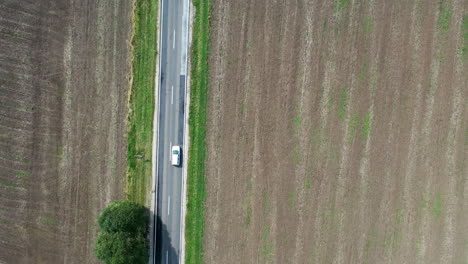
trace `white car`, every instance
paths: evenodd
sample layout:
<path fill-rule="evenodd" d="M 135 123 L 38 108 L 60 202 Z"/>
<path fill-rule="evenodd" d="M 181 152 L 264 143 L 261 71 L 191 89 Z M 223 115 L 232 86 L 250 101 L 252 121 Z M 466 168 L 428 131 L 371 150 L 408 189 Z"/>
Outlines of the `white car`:
<path fill-rule="evenodd" d="M 171 153 L 171 164 L 174 166 L 178 166 L 180 165 L 181 147 L 179 146 L 172 146 Z"/>

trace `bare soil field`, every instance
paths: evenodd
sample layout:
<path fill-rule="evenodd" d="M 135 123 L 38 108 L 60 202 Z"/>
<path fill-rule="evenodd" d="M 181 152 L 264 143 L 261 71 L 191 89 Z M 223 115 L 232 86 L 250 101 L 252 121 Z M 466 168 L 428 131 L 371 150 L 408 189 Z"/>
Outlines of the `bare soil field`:
<path fill-rule="evenodd" d="M 282 0 L 213 0 L 210 61 L 210 80 L 207 143 L 208 152 L 207 171 L 206 228 L 204 239 L 204 259 L 206 263 L 436 263 L 468 263 L 468 187 L 466 166 L 468 141 L 467 80 L 466 28 L 462 23 L 467 14 L 468 2 L 463 0 L 439 1 L 399 1 L 372 0 L 366 1 Z"/>
<path fill-rule="evenodd" d="M 112 200 L 124 198 L 127 144 L 125 139 L 130 66 L 129 62 L 132 6 L 131 1 L 53 0 L 26 1 L 0 0 L 0 263 L 98 263 L 92 251 L 97 230 L 97 216 L 102 208 Z"/>

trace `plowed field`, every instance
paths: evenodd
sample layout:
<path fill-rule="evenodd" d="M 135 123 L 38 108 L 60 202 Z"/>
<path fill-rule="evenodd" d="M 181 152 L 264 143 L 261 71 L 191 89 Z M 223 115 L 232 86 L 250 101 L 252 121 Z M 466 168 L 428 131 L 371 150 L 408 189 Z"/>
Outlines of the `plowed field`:
<path fill-rule="evenodd" d="M 206 222 L 204 261 L 211 264 L 229 263 L 468 263 L 468 187 L 466 166 L 468 141 L 467 80 L 468 2 L 460 0 L 444 1 L 396 1 L 376 0 L 362 1 L 288 0 L 213 0 L 210 61 L 210 84 L 209 93 Z"/>
<path fill-rule="evenodd" d="M 130 69 L 129 65 L 132 1 L 52 0 L 20 1 L 13 0 L 0 0 L 0 263 L 16 264 L 21 263 L 98 263 L 92 252 L 97 231 L 96 219 L 100 211 L 109 201 L 124 197 L 123 193 L 126 165 L 126 126 L 128 91 Z"/>

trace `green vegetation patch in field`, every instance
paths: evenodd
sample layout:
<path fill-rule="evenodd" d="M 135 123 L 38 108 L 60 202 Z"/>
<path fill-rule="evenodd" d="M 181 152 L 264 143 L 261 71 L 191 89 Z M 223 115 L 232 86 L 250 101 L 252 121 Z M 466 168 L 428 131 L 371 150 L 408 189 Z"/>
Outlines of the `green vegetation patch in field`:
<path fill-rule="evenodd" d="M 371 131 L 372 121 L 370 112 L 367 112 L 362 121 L 361 129 L 361 133 L 363 140 L 367 140 L 367 139 L 369 136 Z"/>
<path fill-rule="evenodd" d="M 335 8 L 335 12 L 338 12 L 349 7 L 351 2 L 350 0 L 337 0 L 336 3 Z"/>
<path fill-rule="evenodd" d="M 311 189 L 313 181 L 313 176 L 311 175 L 307 177 L 305 181 L 304 188 L 305 186 L 305 190 L 309 191 Z"/>
<path fill-rule="evenodd" d="M 51 226 L 59 226 L 61 224 L 59 220 L 54 219 L 50 217 L 41 217 L 39 221 L 44 224 Z"/>
<path fill-rule="evenodd" d="M 191 55 L 191 80 L 189 130 L 190 139 L 188 169 L 187 196 L 186 231 L 186 256 L 185 263 L 190 264 L 194 264 L 203 263 L 203 238 L 205 225 L 204 218 L 204 202 L 206 197 L 205 174 L 206 142 L 205 143 L 207 111 L 208 75 L 208 65 L 207 65 L 209 49 L 210 11 L 210 0 L 194 0 L 193 4 L 195 8 L 195 15 L 193 27 L 193 35 Z"/>
<path fill-rule="evenodd" d="M 302 116 L 299 112 L 293 120 L 293 122 L 294 128 L 296 133 L 298 133 L 301 127 L 302 123 Z"/>
<path fill-rule="evenodd" d="M 18 178 L 23 179 L 27 179 L 30 175 L 30 173 L 25 171 L 19 171 L 15 173 L 15 176 Z"/>
<path fill-rule="evenodd" d="M 252 216 L 252 207 L 249 205 L 247 208 L 246 212 L 245 221 L 245 225 L 248 227 L 250 225 Z"/>
<path fill-rule="evenodd" d="M 357 112 L 350 117 L 348 131 L 347 140 L 348 138 L 348 143 L 351 144 L 354 142 L 358 126 L 359 126 L 359 115 Z"/>
<path fill-rule="evenodd" d="M 11 187 L 15 188 L 20 187 L 22 186 L 19 184 L 14 183 L 1 179 L 0 180 L 0 185 L 2 185 L 6 187 Z"/>
<path fill-rule="evenodd" d="M 359 80 L 361 85 L 364 85 L 366 83 L 367 79 L 368 71 L 368 67 L 366 63 L 363 63 L 362 68 L 361 66 L 361 71 L 359 73 Z"/>
<path fill-rule="evenodd" d="M 146 195 L 151 177 L 151 171 L 152 137 L 154 106 L 154 80 L 156 57 L 156 35 L 157 5 L 158 1 L 146 0 L 136 0 L 134 10 L 134 34 L 132 42 L 133 48 L 133 76 L 130 97 L 128 144 L 127 159 L 128 163 L 127 186 L 127 195 L 129 199 L 143 205 L 146 199 Z"/>
<path fill-rule="evenodd" d="M 437 27 L 442 30 L 445 31 L 446 31 L 449 29 L 451 20 L 453 14 L 451 10 L 450 10 L 445 7 L 441 6 L 439 9 L 439 13 L 437 21 Z"/>
<path fill-rule="evenodd" d="M 370 16 L 365 16 L 362 23 L 362 29 L 364 33 L 369 33 L 373 32 L 374 28 L 374 22 L 372 17 Z"/>
<path fill-rule="evenodd" d="M 293 155 L 293 161 L 295 165 L 296 166 L 300 164 L 298 163 L 300 163 L 302 159 L 302 155 L 301 150 L 299 146 L 295 146 L 293 149 L 292 153 Z"/>
<path fill-rule="evenodd" d="M 433 218 L 435 219 L 439 218 L 442 214 L 443 199 L 440 193 L 436 194 L 431 205 L 431 209 Z"/>
<path fill-rule="evenodd" d="M 462 53 L 463 57 L 464 55 L 465 57 L 468 52 L 468 15 L 464 15 L 463 18 L 462 23 L 463 31 L 463 40 Z"/>
<path fill-rule="evenodd" d="M 287 201 L 288 201 L 288 205 L 289 209 L 293 210 L 296 206 L 296 204 L 298 196 L 298 192 L 295 190 L 293 190 L 293 191 L 289 193 Z"/>
<path fill-rule="evenodd" d="M 348 95 L 349 89 L 345 88 L 343 89 L 341 89 L 339 95 L 338 116 L 340 120 L 344 120 L 346 116 L 346 112 L 348 104 Z"/>
<path fill-rule="evenodd" d="M 263 261 L 267 263 L 272 261 L 274 256 L 274 247 L 273 242 L 270 241 L 270 231 L 271 231 L 269 226 L 266 226 L 262 231 L 261 236 L 261 240 L 260 251 Z"/>

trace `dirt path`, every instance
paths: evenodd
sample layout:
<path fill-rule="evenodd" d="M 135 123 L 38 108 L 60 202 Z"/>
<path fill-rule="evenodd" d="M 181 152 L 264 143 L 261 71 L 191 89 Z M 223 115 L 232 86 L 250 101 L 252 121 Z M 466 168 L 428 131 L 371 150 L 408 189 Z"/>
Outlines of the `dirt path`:
<path fill-rule="evenodd" d="M 333 2 L 320 0 L 311 1 L 215 0 L 213 4 L 208 133 L 207 185 L 205 251 L 205 263 L 466 263 L 468 256 L 465 249 L 468 238 L 467 211 L 466 135 L 468 120 L 466 111 L 467 85 L 466 55 L 461 52 L 464 45 L 462 21 L 468 7 L 466 1 L 394 1 L 372 0 L 364 2 L 342 0 Z"/>
<path fill-rule="evenodd" d="M 0 228 L 2 238 L 0 242 L 0 263 L 97 263 L 92 251 L 96 233 L 96 219 L 101 209 L 112 200 L 123 198 L 124 176 L 126 168 L 126 122 L 128 78 L 130 71 L 128 62 L 132 7 L 130 1 L 115 3 L 98 3 L 94 1 L 7 1 L 0 3 L 0 26 L 2 51 L 0 51 Z"/>

